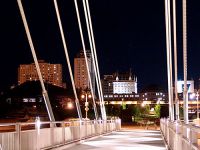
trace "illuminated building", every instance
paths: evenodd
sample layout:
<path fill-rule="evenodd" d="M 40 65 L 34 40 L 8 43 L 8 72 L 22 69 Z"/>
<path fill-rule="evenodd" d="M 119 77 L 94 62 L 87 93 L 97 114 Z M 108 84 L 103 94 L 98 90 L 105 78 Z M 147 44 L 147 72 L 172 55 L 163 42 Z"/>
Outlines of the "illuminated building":
<path fill-rule="evenodd" d="M 62 65 L 60 64 L 54 64 L 46 63 L 45 61 L 41 60 L 40 59 L 39 64 L 41 72 L 44 82 L 49 83 L 53 85 L 63 87 L 62 76 Z M 35 81 L 39 80 L 38 74 L 37 73 L 36 68 L 34 63 L 30 63 L 32 64 L 21 64 L 18 68 L 18 85 L 19 85 L 27 81 Z"/>
<path fill-rule="evenodd" d="M 89 79 L 87 71 L 86 63 L 83 51 L 80 51 L 74 59 L 74 77 L 76 89 L 77 88 L 85 90 L 86 88 L 90 88 L 89 83 Z M 87 57 L 88 65 L 90 73 L 93 89 L 94 91 L 95 83 L 95 79 L 93 67 L 92 61 L 91 54 L 88 50 L 87 52 Z"/>
<path fill-rule="evenodd" d="M 137 79 L 134 75 L 133 77 L 131 70 L 129 73 L 124 73 L 118 74 L 120 73 L 115 73 L 112 75 L 104 75 L 104 80 L 103 78 L 102 83 L 103 91 L 104 95 L 111 94 L 130 94 L 137 93 Z"/>
<path fill-rule="evenodd" d="M 187 87 L 188 93 L 194 93 L 194 80 L 188 80 L 187 83 Z M 184 81 L 177 81 L 177 92 L 179 93 L 183 93 L 184 85 Z"/>

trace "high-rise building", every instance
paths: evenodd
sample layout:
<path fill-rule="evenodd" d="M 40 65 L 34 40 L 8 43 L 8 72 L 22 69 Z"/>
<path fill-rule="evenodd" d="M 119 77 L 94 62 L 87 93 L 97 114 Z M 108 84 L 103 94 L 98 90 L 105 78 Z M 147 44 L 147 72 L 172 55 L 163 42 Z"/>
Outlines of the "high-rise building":
<path fill-rule="evenodd" d="M 89 83 L 89 79 L 87 71 L 86 60 L 85 62 L 84 52 L 82 51 L 80 51 L 74 59 L 74 77 L 76 88 L 83 89 L 83 90 L 87 88 L 90 88 Z M 95 92 L 95 78 L 93 64 L 91 54 L 88 50 L 87 52 L 87 57 L 88 65 L 90 73 L 93 89 Z"/>
<path fill-rule="evenodd" d="M 49 83 L 53 85 L 54 85 L 58 86 L 63 87 L 62 76 L 62 65 L 60 64 L 53 64 L 47 63 L 43 60 L 40 60 L 39 63 L 40 68 L 41 72 L 44 82 Z M 35 81 L 39 80 L 38 74 L 37 73 L 36 68 L 34 63 L 30 63 L 32 64 L 21 64 L 18 68 L 18 85 L 19 85 L 27 81 Z"/>

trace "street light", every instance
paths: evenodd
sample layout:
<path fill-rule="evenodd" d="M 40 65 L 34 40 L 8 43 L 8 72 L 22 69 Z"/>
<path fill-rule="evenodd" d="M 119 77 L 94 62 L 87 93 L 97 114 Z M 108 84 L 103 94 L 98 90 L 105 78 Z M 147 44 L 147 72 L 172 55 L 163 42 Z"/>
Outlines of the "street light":
<path fill-rule="evenodd" d="M 143 102 L 141 104 L 142 107 L 145 107 L 146 104 Z"/>
<path fill-rule="evenodd" d="M 67 103 L 67 107 L 68 109 L 72 109 L 73 107 L 73 105 L 71 101 Z"/>
<path fill-rule="evenodd" d="M 84 99 L 85 97 L 85 112 L 86 116 L 85 114 L 87 120 L 88 117 L 88 113 L 89 109 L 88 105 L 89 106 L 88 98 L 91 98 L 92 97 L 90 93 L 89 95 L 86 91 L 86 93 L 81 95 L 81 98 Z"/>

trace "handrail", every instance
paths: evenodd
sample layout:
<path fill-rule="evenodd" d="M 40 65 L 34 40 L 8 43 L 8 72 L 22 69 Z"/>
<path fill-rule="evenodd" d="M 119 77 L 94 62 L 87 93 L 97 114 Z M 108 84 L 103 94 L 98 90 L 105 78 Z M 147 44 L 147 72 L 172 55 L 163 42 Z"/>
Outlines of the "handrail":
<path fill-rule="evenodd" d="M 5 149 L 14 150 L 18 150 L 47 149 L 65 145 L 70 143 L 77 142 L 84 140 L 88 138 L 101 135 L 107 133 L 119 130 L 121 129 L 121 119 L 116 119 L 114 120 L 85 120 L 63 121 L 57 121 L 53 122 L 47 121 L 44 122 L 36 120 L 36 122 L 30 122 L 8 123 L 0 123 L 0 134 L 0 145 Z"/>
<path fill-rule="evenodd" d="M 192 123 L 186 124 L 183 122 L 171 121 L 168 119 L 162 118 L 160 121 L 160 129 L 163 136 L 166 142 L 167 143 L 171 150 L 198 150 L 200 147 L 200 142 L 199 144 L 200 138 L 200 126 L 198 126 Z"/>

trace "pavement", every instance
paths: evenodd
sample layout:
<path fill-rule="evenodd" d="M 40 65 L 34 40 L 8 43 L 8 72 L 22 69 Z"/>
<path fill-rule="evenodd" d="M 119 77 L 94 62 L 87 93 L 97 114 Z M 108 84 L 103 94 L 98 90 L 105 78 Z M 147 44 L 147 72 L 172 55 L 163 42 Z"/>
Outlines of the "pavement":
<path fill-rule="evenodd" d="M 66 149 L 65 150 L 73 149 L 76 150 L 167 150 L 164 144 L 161 134 L 159 130 L 154 130 L 134 129 L 129 129 L 125 128 L 121 130 L 122 131 L 112 133 L 107 135 L 101 136 L 97 138 L 86 141 L 82 143 Z"/>

